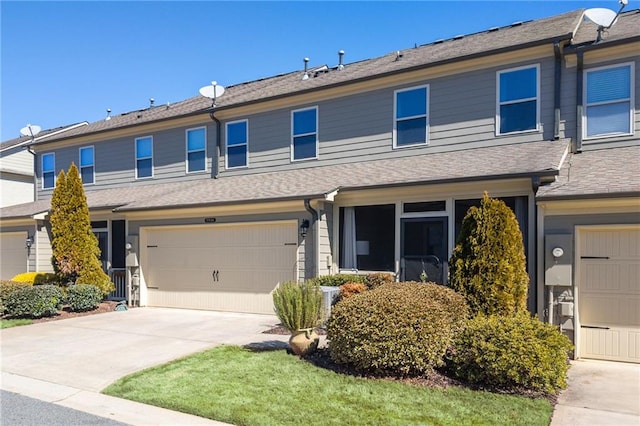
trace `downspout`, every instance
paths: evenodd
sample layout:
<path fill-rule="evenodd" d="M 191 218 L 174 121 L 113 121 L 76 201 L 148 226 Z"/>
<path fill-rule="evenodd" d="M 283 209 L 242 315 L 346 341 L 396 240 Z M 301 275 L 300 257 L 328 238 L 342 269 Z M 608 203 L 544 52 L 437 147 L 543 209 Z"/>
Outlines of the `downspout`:
<path fill-rule="evenodd" d="M 539 176 L 533 176 L 531 179 L 531 184 L 533 195 L 533 202 L 534 206 L 533 211 L 533 217 L 532 221 L 534 225 L 534 231 L 532 241 L 533 239 L 533 254 L 534 252 L 536 261 L 533 266 L 532 271 L 533 278 L 530 282 L 530 288 L 533 293 L 533 299 L 535 302 L 535 309 L 538 310 L 538 299 L 539 295 L 538 286 L 539 275 L 538 266 L 538 247 L 539 249 L 538 234 L 539 230 L 538 225 L 538 208 L 536 200 L 536 193 L 541 184 Z M 534 286 L 531 286 L 531 282 L 533 282 Z M 538 316 L 539 312 L 537 312 Z"/>
<path fill-rule="evenodd" d="M 310 199 L 304 199 L 304 206 L 307 211 L 311 214 L 313 223 L 314 237 L 314 258 L 313 276 L 318 276 L 319 266 L 319 230 L 318 211 L 312 208 L 310 204 Z"/>
<path fill-rule="evenodd" d="M 219 174 L 219 163 L 221 155 L 221 145 L 220 141 L 221 135 L 221 121 L 214 116 L 214 111 L 212 110 L 209 114 L 210 118 L 216 123 L 216 158 L 214 164 L 215 170 L 214 168 L 213 178 L 218 180 Z"/>
<path fill-rule="evenodd" d="M 558 140 L 560 137 L 560 125 L 561 93 L 561 80 L 562 58 L 559 42 L 555 41 L 554 45 L 555 62 L 554 89 L 554 140 Z"/>
<path fill-rule="evenodd" d="M 584 57 L 584 53 L 581 48 L 577 52 L 577 72 L 576 102 L 577 108 L 576 112 L 577 116 L 576 117 L 577 129 L 575 146 L 572 146 L 572 153 L 578 153 L 582 151 L 583 123 L 583 79 Z"/>

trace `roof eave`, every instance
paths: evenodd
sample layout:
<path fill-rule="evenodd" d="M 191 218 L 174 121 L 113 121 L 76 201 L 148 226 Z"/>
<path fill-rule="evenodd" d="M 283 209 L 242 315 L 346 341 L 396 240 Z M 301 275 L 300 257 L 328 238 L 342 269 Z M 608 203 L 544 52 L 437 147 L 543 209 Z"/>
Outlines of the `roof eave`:
<path fill-rule="evenodd" d="M 569 46 L 566 47 L 564 53 L 567 54 L 575 54 L 579 51 L 587 52 L 589 51 L 618 46 L 624 44 L 628 44 L 640 41 L 640 35 L 630 37 L 614 40 L 609 41 L 605 40 L 600 42 L 591 41 Z"/>
<path fill-rule="evenodd" d="M 555 196 L 551 194 L 536 197 L 536 201 L 558 201 L 575 200 L 598 199 L 630 198 L 635 198 L 640 197 L 640 191 L 630 191 L 628 192 L 597 193 L 564 194 Z"/>

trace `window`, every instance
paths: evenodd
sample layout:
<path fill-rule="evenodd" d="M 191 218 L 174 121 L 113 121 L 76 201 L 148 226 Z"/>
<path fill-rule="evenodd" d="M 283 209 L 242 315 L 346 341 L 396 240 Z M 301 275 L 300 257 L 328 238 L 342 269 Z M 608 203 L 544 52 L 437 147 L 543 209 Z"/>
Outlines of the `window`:
<path fill-rule="evenodd" d="M 55 153 L 50 153 L 42 155 L 42 188 L 47 189 L 54 188 L 55 184 Z"/>
<path fill-rule="evenodd" d="M 584 118 L 586 122 L 584 126 L 584 137 L 612 136 L 632 133 L 633 107 L 633 91 L 631 82 L 634 81 L 633 68 L 629 63 L 621 66 L 605 67 L 585 71 L 585 94 L 586 103 L 585 107 L 586 113 Z"/>
<path fill-rule="evenodd" d="M 187 173 L 202 171 L 206 171 L 206 129 L 203 127 L 199 128 L 186 130 L 186 151 Z"/>
<path fill-rule="evenodd" d="M 394 271 L 395 223 L 395 204 L 383 205 L 364 206 L 350 207 L 340 207 L 339 239 L 340 251 L 339 268 L 346 269 L 372 271 Z"/>
<path fill-rule="evenodd" d="M 153 176 L 153 140 L 151 136 L 139 138 L 135 139 L 136 173 L 136 179 L 151 177 Z"/>
<path fill-rule="evenodd" d="M 248 164 L 247 154 L 248 156 L 248 121 L 246 120 L 231 122 L 226 124 L 226 168 L 246 167 Z"/>
<path fill-rule="evenodd" d="M 401 147 L 427 143 L 428 131 L 428 86 L 399 90 L 395 91 L 394 118 L 394 147 Z"/>
<path fill-rule="evenodd" d="M 94 147 L 84 147 L 79 149 L 79 154 L 80 174 L 83 184 L 93 184 L 95 179 L 94 172 Z"/>
<path fill-rule="evenodd" d="M 499 134 L 504 134 L 527 131 L 534 131 L 538 129 L 539 115 L 539 65 L 497 72 L 497 88 L 498 98 L 496 116 L 496 126 Z"/>
<path fill-rule="evenodd" d="M 307 109 L 292 111 L 292 161 L 317 158 L 318 154 L 318 144 L 317 123 L 318 111 L 317 107 Z"/>

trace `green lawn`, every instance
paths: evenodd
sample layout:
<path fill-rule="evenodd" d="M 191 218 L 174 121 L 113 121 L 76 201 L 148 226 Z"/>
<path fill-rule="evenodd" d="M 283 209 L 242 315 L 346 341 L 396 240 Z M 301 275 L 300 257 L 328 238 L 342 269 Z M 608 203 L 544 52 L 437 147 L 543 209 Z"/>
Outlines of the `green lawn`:
<path fill-rule="evenodd" d="M 18 326 L 27 325 L 32 324 L 33 321 L 30 319 L 0 319 L 0 329 L 8 328 Z"/>
<path fill-rule="evenodd" d="M 390 424 L 451 425 L 549 425 L 552 409 L 548 400 L 494 394 L 454 387 L 442 390 L 413 386 L 391 381 L 366 379 L 342 375 L 316 367 L 282 350 L 255 352 L 234 346 L 222 346 L 160 366 L 139 372 L 119 380 L 103 391 L 107 394 L 238 425 L 386 425 Z"/>

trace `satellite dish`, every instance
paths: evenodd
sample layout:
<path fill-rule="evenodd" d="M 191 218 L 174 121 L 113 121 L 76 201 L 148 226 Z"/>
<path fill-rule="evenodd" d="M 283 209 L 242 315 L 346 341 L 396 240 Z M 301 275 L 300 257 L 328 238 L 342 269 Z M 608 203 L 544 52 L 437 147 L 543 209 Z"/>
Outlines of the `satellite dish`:
<path fill-rule="evenodd" d="M 215 100 L 216 98 L 221 96 L 225 91 L 225 87 L 218 85 L 214 80 L 210 86 L 205 86 L 199 89 L 199 93 L 204 97 Z"/>
<path fill-rule="evenodd" d="M 36 125 L 27 124 L 27 126 L 22 128 L 19 133 L 23 136 L 34 137 L 41 131 L 41 127 Z"/>
<path fill-rule="evenodd" d="M 609 27 L 613 25 L 614 21 L 617 17 L 617 13 L 609 9 L 603 8 L 593 8 L 587 9 L 584 13 L 586 18 L 591 21 L 600 26 L 605 27 Z"/>

